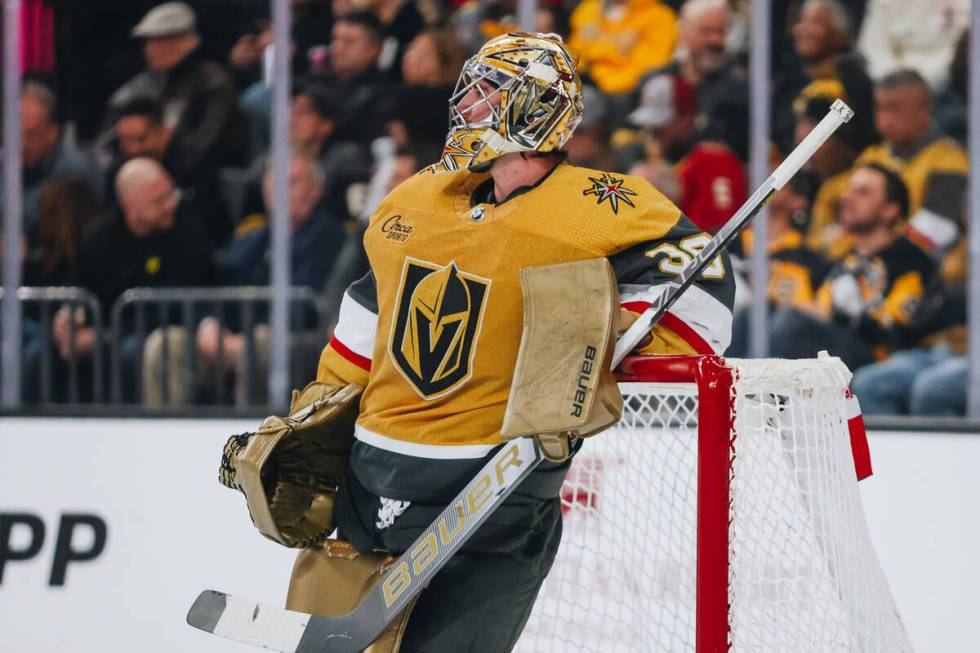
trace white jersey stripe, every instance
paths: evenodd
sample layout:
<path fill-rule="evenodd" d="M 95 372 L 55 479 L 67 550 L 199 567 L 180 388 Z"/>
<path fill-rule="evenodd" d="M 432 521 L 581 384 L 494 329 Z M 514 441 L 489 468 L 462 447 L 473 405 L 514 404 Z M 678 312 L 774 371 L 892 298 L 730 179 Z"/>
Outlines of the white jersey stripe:
<path fill-rule="evenodd" d="M 909 224 L 911 228 L 921 234 L 930 241 L 939 249 L 945 249 L 954 243 L 959 234 L 959 226 L 952 220 L 925 208 L 920 208 L 910 219 Z"/>
<path fill-rule="evenodd" d="M 723 354 L 731 342 L 732 320 L 732 313 L 724 304 L 696 285 L 690 285 L 668 311 L 685 323 L 710 345 L 715 353 L 719 355 Z M 641 301 L 653 303 L 668 287 L 665 283 L 655 286 L 638 289 L 636 285 L 624 286 L 621 290 L 621 303 Z"/>
<path fill-rule="evenodd" d="M 377 326 L 377 315 L 364 307 L 351 297 L 349 293 L 345 292 L 342 301 L 337 325 L 333 335 L 346 347 L 355 353 L 370 360 L 372 357 Z"/>
<path fill-rule="evenodd" d="M 438 445 L 422 444 L 402 441 L 372 432 L 357 424 L 354 433 L 356 439 L 377 448 L 404 455 L 422 458 L 435 459 L 478 459 L 486 457 L 491 451 L 500 445 L 495 444 L 481 445 Z"/>

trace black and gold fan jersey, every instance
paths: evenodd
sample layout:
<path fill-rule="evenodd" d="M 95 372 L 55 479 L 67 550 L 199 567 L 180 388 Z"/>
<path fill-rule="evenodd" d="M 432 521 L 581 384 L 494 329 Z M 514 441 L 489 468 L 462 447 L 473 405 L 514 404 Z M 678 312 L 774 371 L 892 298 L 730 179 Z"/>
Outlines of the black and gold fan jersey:
<path fill-rule="evenodd" d="M 936 273 L 936 264 L 921 248 L 904 236 L 900 236 L 888 246 L 872 257 L 863 257 L 853 253 L 846 256 L 834 266 L 819 289 L 816 298 L 818 308 L 827 317 L 831 317 L 833 311 L 832 290 L 833 281 L 840 275 L 851 274 L 857 280 L 865 305 L 869 308 L 866 321 L 887 328 L 893 325 L 906 325 L 922 298 L 925 287 L 930 284 Z M 863 325 L 872 329 L 874 324 Z M 869 337 L 873 341 L 877 341 L 878 337 Z"/>
<path fill-rule="evenodd" d="M 371 272 L 346 291 L 334 335 L 321 356 L 319 378 L 365 383 L 351 468 L 366 489 L 380 496 L 409 501 L 434 500 L 472 474 L 501 442 L 499 435 L 522 333 L 523 304 L 519 273 L 522 268 L 607 256 L 619 281 L 623 306 L 641 312 L 710 240 L 658 191 L 640 178 L 575 167 L 562 163 L 534 186 L 520 189 L 500 204 L 493 201 L 493 180 L 486 174 L 421 172 L 396 188 L 378 207 L 364 236 Z M 656 327 L 648 352 L 721 354 L 729 344 L 734 290 L 730 263 L 725 255 L 717 257 Z"/>
<path fill-rule="evenodd" d="M 770 240 L 767 249 L 769 264 L 769 281 L 767 291 L 767 297 L 774 306 L 788 306 L 807 307 L 813 304 L 817 290 L 832 266 L 828 260 L 805 245 L 803 235 L 792 228 L 779 238 Z M 741 244 L 746 257 L 751 256 L 753 248 L 753 231 L 744 231 L 741 235 Z"/>

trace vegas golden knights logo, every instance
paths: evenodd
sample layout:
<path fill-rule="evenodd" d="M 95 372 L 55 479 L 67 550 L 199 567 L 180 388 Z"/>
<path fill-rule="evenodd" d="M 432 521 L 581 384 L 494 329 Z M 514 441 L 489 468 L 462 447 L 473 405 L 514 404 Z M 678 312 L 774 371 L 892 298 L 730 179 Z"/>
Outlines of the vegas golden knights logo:
<path fill-rule="evenodd" d="M 422 397 L 432 399 L 448 394 L 464 383 L 470 376 L 490 280 L 460 271 L 454 262 L 442 266 L 407 257 L 403 270 L 389 350 L 399 370 Z"/>

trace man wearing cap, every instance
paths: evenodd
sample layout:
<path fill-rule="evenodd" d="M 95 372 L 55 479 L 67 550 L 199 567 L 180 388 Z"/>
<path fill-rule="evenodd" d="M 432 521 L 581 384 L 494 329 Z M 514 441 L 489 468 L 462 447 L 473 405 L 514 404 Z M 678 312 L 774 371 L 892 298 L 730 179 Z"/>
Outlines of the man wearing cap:
<path fill-rule="evenodd" d="M 639 87 L 641 96 L 645 82 L 664 74 L 678 75 L 696 92 L 698 113 L 711 116 L 716 125 L 725 122 L 722 130 L 726 136 L 726 141 L 739 157 L 745 160 L 748 155 L 748 97 L 747 72 L 744 65 L 730 56 L 726 49 L 726 39 L 731 18 L 731 13 L 727 0 L 687 0 L 680 10 L 680 38 L 674 58 L 670 63 L 647 74 Z"/>
<path fill-rule="evenodd" d="M 175 177 L 185 180 L 201 171 L 240 162 L 245 140 L 237 108 L 237 93 L 229 76 L 219 64 L 204 59 L 200 51 L 200 38 L 196 30 L 196 18 L 192 9 L 184 2 L 167 2 L 154 8 L 132 29 L 131 36 L 142 40 L 147 69 L 132 78 L 114 93 L 109 102 L 109 110 L 113 111 L 139 97 L 151 99 L 159 105 L 168 149 L 173 151 L 172 159 L 180 168 L 173 170 Z"/>
<path fill-rule="evenodd" d="M 744 167 L 739 159 L 723 140 L 724 134 L 708 117 L 705 125 L 698 127 L 697 100 L 694 90 L 680 75 L 662 74 L 646 81 L 643 86 L 640 106 L 627 117 L 631 123 L 647 132 L 654 150 L 646 160 L 638 164 L 631 172 L 652 180 L 650 174 L 657 174 L 660 182 L 657 160 L 662 157 L 675 166 L 674 170 L 679 185 L 677 205 L 701 228 L 712 233 L 717 232 L 747 198 L 747 182 Z"/>

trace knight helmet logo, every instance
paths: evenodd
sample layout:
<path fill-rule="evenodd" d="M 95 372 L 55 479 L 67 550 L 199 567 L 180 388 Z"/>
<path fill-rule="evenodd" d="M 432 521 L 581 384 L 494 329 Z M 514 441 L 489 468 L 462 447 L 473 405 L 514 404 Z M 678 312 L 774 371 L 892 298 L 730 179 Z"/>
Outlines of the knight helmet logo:
<path fill-rule="evenodd" d="M 490 284 L 490 280 L 460 271 L 453 261 L 444 266 L 406 257 L 402 276 L 389 349 L 396 366 L 421 397 L 435 399 L 456 390 L 470 377 L 478 337 Z"/>

